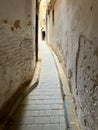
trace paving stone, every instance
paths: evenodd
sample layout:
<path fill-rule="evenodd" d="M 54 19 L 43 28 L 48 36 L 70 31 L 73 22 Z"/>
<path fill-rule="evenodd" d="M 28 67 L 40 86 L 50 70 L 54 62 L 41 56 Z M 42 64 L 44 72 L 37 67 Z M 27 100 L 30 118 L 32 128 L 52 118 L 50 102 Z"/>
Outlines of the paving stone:
<path fill-rule="evenodd" d="M 56 102 L 56 100 L 43 100 L 43 104 L 55 104 Z"/>
<path fill-rule="evenodd" d="M 22 117 L 21 119 L 21 116 L 19 120 L 19 118 L 15 119 L 13 124 L 28 125 L 35 123 L 34 122 L 34 117 L 33 116 L 31 117 Z"/>
<path fill-rule="evenodd" d="M 43 130 L 43 126 L 41 125 L 28 125 L 30 126 L 26 126 L 26 130 Z"/>
<path fill-rule="evenodd" d="M 29 94 L 24 100 L 21 104 L 19 108 L 13 117 L 13 121 L 9 124 L 9 130 L 65 130 L 65 126 L 64 109 L 63 102 L 61 93 L 61 89 L 58 76 L 57 70 L 55 65 L 54 60 L 49 50 L 44 43 L 43 45 L 42 43 L 43 61 L 42 59 L 41 72 L 39 82 L 39 84 L 36 89 Z M 52 71 L 49 71 L 50 70 Z"/>
<path fill-rule="evenodd" d="M 38 116 L 47 116 L 45 114 L 45 110 L 39 110 Z"/>
<path fill-rule="evenodd" d="M 49 125 L 44 125 L 43 130 L 65 130 L 65 125 L 63 124 L 47 124 Z"/>
<path fill-rule="evenodd" d="M 51 115 L 63 115 L 64 117 L 64 110 L 52 110 L 51 113 Z"/>
<path fill-rule="evenodd" d="M 56 123 L 60 124 L 64 124 L 65 122 L 64 116 L 51 116 L 50 119 L 50 123 L 54 124 L 58 124 Z"/>
<path fill-rule="evenodd" d="M 49 124 L 50 122 L 50 118 L 48 117 L 35 117 L 34 123 L 37 124 Z"/>
<path fill-rule="evenodd" d="M 50 119 L 50 123 L 53 124 L 60 124 L 60 117 L 58 116 L 51 116 Z"/>
<path fill-rule="evenodd" d="M 56 109 L 54 110 L 63 109 L 63 104 L 52 104 L 51 107 L 51 109 Z"/>

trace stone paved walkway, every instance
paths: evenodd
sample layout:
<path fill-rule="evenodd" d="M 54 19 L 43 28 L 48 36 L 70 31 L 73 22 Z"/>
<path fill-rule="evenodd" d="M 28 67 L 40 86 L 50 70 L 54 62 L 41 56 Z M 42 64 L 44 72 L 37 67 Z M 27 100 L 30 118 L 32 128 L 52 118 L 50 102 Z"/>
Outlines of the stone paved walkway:
<path fill-rule="evenodd" d="M 44 42 L 40 44 L 41 48 L 42 58 L 41 71 L 39 84 L 36 89 L 33 90 L 25 99 L 13 117 L 12 123 L 11 121 L 8 130 L 65 130 L 65 123 L 64 114 L 63 101 L 62 99 L 60 85 L 57 71 L 52 55 Z"/>

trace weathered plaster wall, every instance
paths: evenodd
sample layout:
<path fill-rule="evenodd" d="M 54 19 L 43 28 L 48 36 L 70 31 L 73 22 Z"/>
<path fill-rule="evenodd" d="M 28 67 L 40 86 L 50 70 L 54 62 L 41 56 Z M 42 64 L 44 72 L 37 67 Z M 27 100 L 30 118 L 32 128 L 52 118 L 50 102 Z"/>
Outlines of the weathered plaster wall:
<path fill-rule="evenodd" d="M 53 23 L 52 16 L 53 18 L 52 10 L 51 10 L 49 15 L 48 16 L 48 28 L 47 35 L 49 35 L 48 41 L 49 43 L 58 55 L 63 64 L 65 65 L 68 79 L 71 91 L 76 102 L 76 108 L 81 127 L 84 130 L 97 130 L 98 128 L 98 5 L 98 1 L 96 0 L 56 0 L 56 2 L 54 6 L 54 25 Z"/>
<path fill-rule="evenodd" d="M 0 110 L 1 110 L 3 106 L 9 99 L 19 88 L 19 86 L 23 87 L 24 86 L 20 86 L 24 83 L 26 83 L 31 80 L 33 73 L 35 65 L 35 21 L 36 5 L 36 1 L 34 0 L 7 0 L 9 1 L 4 0 L 0 0 Z"/>

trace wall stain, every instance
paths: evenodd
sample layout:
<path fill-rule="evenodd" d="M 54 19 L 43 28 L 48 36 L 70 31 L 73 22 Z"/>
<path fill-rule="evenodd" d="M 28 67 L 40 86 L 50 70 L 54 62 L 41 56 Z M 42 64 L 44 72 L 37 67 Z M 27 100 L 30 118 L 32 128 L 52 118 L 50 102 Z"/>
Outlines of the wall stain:
<path fill-rule="evenodd" d="M 28 16 L 29 17 L 31 17 L 30 13 Z"/>
<path fill-rule="evenodd" d="M 8 23 L 7 19 L 3 19 L 3 23 L 7 24 Z"/>
<path fill-rule="evenodd" d="M 31 26 L 32 24 L 32 22 L 30 20 L 27 25 L 27 26 Z"/>
<path fill-rule="evenodd" d="M 11 27 L 11 31 L 14 32 L 14 27 Z"/>
<path fill-rule="evenodd" d="M 17 30 L 17 28 L 21 28 L 20 25 L 20 20 L 16 20 L 14 23 L 14 26 Z"/>
<path fill-rule="evenodd" d="M 96 55 L 98 59 L 98 47 L 97 47 L 94 52 L 94 55 Z"/>
<path fill-rule="evenodd" d="M 93 9 L 92 5 L 90 8 L 91 12 Z"/>

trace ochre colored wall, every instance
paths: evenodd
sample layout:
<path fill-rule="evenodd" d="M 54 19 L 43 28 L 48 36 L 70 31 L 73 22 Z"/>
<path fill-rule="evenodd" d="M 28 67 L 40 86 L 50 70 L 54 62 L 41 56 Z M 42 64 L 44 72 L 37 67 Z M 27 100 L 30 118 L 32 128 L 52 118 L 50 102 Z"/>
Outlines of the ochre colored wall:
<path fill-rule="evenodd" d="M 48 24 L 47 22 L 48 28 L 47 34 L 49 38 L 47 42 L 51 45 L 54 50 L 65 67 L 70 87 L 70 89 L 76 102 L 76 108 L 78 116 L 82 130 L 97 130 L 98 128 L 98 1 L 96 0 L 56 0 L 56 2 L 54 6 L 54 25 L 52 20 L 53 18 L 52 9 L 47 17 L 48 17 Z"/>
<path fill-rule="evenodd" d="M 36 5 L 36 1 L 34 0 L 7 0 L 9 1 L 4 0 L 0 0 L 0 111 L 2 108 L 14 93 L 18 90 L 20 86 L 23 87 L 22 84 L 29 82 L 32 78 L 35 66 L 35 27 Z"/>

